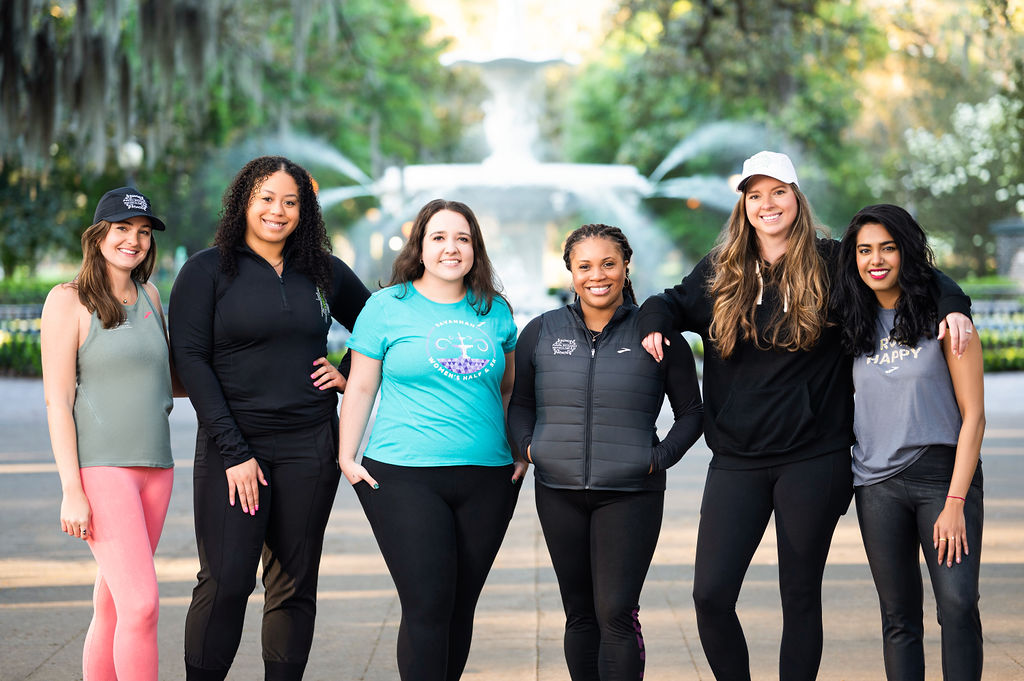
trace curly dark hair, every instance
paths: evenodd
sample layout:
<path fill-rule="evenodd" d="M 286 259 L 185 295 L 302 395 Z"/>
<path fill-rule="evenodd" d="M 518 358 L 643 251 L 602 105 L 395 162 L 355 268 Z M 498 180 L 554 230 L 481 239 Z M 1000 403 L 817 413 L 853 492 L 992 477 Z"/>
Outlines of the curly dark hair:
<path fill-rule="evenodd" d="M 487 254 L 478 220 L 469 206 L 461 202 L 443 199 L 435 199 L 422 206 L 415 219 L 408 240 L 393 262 L 392 274 L 389 286 L 401 284 L 407 285 L 423 276 L 425 270 L 422 260 L 422 246 L 426 233 L 427 224 L 434 215 L 445 210 L 456 212 L 465 218 L 470 228 L 470 236 L 473 253 L 473 265 L 464 277 L 464 283 L 470 295 L 470 303 L 479 314 L 485 315 L 490 311 L 494 298 L 501 298 L 511 311 L 511 305 L 502 293 L 502 288 Z"/>
<path fill-rule="evenodd" d="M 291 266 L 310 277 L 317 287 L 325 291 L 330 290 L 331 274 L 330 254 L 331 249 L 320 207 L 309 172 L 283 156 L 262 156 L 249 161 L 236 175 L 223 195 L 221 216 L 214 242 L 219 249 L 221 270 L 230 277 L 237 276 L 238 269 L 235 248 L 244 242 L 246 231 L 246 214 L 254 196 L 267 178 L 277 171 L 284 171 L 294 179 L 298 187 L 300 213 L 298 226 L 286 240 L 285 250 Z"/>
<path fill-rule="evenodd" d="M 936 279 L 934 269 L 934 256 L 927 242 L 926 234 L 913 217 L 903 208 L 890 204 L 879 204 L 865 207 L 853 217 L 840 243 L 838 274 L 832 297 L 833 310 L 842 321 L 842 341 L 844 349 L 855 356 L 873 354 L 878 303 L 876 295 L 860 277 L 857 264 L 857 239 L 860 229 L 867 224 L 880 224 L 887 230 L 896 244 L 900 257 L 900 263 L 897 281 L 900 291 L 895 307 L 894 327 L 890 332 L 891 338 L 902 345 L 912 345 L 922 338 L 934 338 L 937 324 L 937 312 L 935 300 Z"/>
<path fill-rule="evenodd" d="M 571 271 L 571 254 L 577 244 L 589 238 L 605 238 L 617 245 L 623 258 L 626 275 L 624 286 L 624 290 L 628 297 L 634 304 L 638 303 L 629 275 L 628 265 L 632 258 L 633 251 L 624 233 L 618 227 L 597 223 L 595 224 L 585 224 L 576 229 L 568 235 L 565 241 L 563 252 L 563 260 L 567 270 Z"/>

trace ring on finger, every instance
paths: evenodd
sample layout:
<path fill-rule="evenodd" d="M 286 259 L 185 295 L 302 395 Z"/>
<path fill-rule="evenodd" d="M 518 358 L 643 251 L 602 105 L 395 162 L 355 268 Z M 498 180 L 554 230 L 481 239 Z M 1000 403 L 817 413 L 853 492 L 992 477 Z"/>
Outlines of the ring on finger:
<path fill-rule="evenodd" d="M 941 537 L 937 540 L 940 542 L 944 542 L 947 541 L 947 538 L 945 537 Z"/>

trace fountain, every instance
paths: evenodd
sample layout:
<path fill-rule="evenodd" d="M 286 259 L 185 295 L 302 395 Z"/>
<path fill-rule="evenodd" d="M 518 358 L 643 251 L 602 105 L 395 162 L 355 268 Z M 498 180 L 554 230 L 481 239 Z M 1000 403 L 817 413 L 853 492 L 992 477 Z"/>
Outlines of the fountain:
<path fill-rule="evenodd" d="M 504 3 L 501 38 L 493 42 L 505 51 L 497 56 L 447 55 L 446 63 L 478 67 L 490 92 L 485 111 L 484 130 L 491 154 L 479 163 L 415 165 L 389 168 L 374 181 L 325 144 L 292 137 L 280 141 L 283 149 L 300 163 L 325 164 L 355 180 L 355 186 L 320 188 L 320 201 L 325 210 L 348 197 L 375 195 L 381 204 L 347 234 L 353 248 L 346 255 L 355 272 L 369 284 L 388 281 L 393 254 L 402 247 L 409 221 L 426 201 L 440 197 L 467 202 L 479 218 L 489 253 L 520 322 L 560 304 L 554 293 L 567 288 L 569 278 L 561 259 L 561 242 L 570 230 L 586 222 L 603 222 L 621 227 L 635 248 L 630 272 L 638 295 L 642 297 L 678 282 L 689 264 L 656 227 L 642 204 L 647 197 L 695 198 L 708 207 L 728 213 L 737 197 L 726 177 L 704 176 L 664 179 L 671 170 L 696 155 L 721 148 L 736 168 L 741 158 L 765 146 L 765 130 L 752 124 L 718 123 L 704 127 L 675 148 L 650 178 L 642 177 L 633 166 L 539 162 L 533 150 L 539 138 L 538 114 L 542 70 L 552 64 L 566 62 L 556 56 L 521 53 L 514 36 L 522 32 L 522 16 L 517 3 Z"/>

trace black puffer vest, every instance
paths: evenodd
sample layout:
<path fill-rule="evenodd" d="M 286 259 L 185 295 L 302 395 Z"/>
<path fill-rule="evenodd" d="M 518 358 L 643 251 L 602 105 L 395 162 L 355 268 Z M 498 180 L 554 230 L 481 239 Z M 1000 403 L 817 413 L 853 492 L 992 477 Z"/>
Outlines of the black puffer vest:
<path fill-rule="evenodd" d="M 642 347 L 638 327 L 638 308 L 630 303 L 620 306 L 594 344 L 576 306 L 569 306 L 545 313 L 534 355 L 536 407 L 537 419 L 531 443 L 531 454 L 538 482 L 553 488 L 632 490 L 664 489 L 665 473 L 649 474 L 653 448 L 658 442 L 655 424 L 664 398 L 664 377 L 661 368 Z"/>

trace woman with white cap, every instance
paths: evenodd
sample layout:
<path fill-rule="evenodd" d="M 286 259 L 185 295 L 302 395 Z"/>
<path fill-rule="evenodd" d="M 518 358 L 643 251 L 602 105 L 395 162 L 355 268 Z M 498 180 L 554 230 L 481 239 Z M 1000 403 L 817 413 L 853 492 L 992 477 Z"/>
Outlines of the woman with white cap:
<path fill-rule="evenodd" d="M 851 459 L 853 400 L 850 357 L 842 352 L 840 331 L 826 313 L 839 243 L 817 236 L 820 226 L 799 186 L 794 166 L 787 155 L 764 150 L 746 160 L 737 188 L 741 194 L 716 246 L 679 285 L 647 300 L 639 313 L 645 349 L 660 361 L 665 348 L 683 329 L 699 333 L 705 342 L 704 387 L 705 438 L 713 454 L 705 484 L 697 542 L 693 593 L 700 639 L 717 680 L 750 680 L 748 651 L 735 607 L 745 573 L 773 514 L 776 528 L 783 627 L 779 663 L 781 681 L 815 679 L 822 651 L 821 587 L 825 562 L 837 520 L 846 512 L 852 495 Z M 969 300 L 951 280 L 940 275 L 937 303 L 941 337 L 947 320 L 954 347 L 962 352 L 971 331 L 969 313 Z"/>
<path fill-rule="evenodd" d="M 71 282 L 57 285 L 49 292 L 42 312 L 41 333 L 43 380 L 51 445 L 64 492 L 60 510 L 61 531 L 87 542 L 99 566 L 94 591 L 94 614 L 84 643 L 83 678 L 87 681 L 126 679 L 154 681 L 158 678 L 157 626 L 159 599 L 153 557 L 167 511 L 173 479 L 168 415 L 172 407 L 172 385 L 166 334 L 159 292 L 148 280 L 157 261 L 153 230 L 165 230 L 165 224 L 152 213 L 149 200 L 134 188 L 124 187 L 107 192 L 97 204 L 93 224 L 81 236 L 83 255 L 81 270 Z"/>

